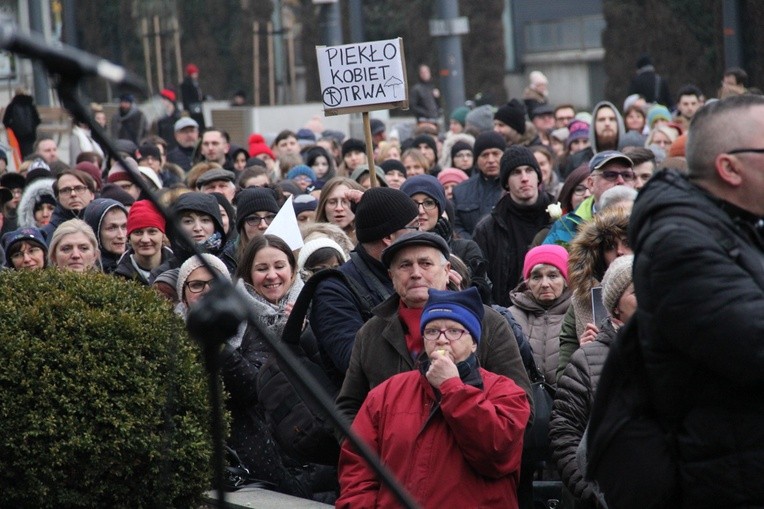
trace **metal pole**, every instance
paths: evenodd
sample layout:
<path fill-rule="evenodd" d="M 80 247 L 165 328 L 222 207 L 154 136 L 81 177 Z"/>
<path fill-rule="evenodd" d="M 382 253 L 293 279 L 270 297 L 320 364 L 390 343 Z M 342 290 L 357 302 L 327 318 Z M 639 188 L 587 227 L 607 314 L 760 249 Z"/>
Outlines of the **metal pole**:
<path fill-rule="evenodd" d="M 32 61 L 34 90 L 34 98 L 37 105 L 42 106 L 47 106 L 51 105 L 50 92 L 50 88 L 47 71 L 39 61 Z M 43 0 L 29 0 L 29 8 L 30 30 L 40 33 L 45 33 L 43 18 Z"/>
<path fill-rule="evenodd" d="M 335 46 L 343 44 L 342 33 L 340 21 L 340 5 L 338 1 L 337 2 L 321 4 L 319 8 L 319 32 L 321 36 L 321 44 L 328 46 Z"/>
<path fill-rule="evenodd" d="M 288 63 L 289 68 L 290 102 L 294 105 L 297 101 L 296 72 L 294 40 L 294 32 L 290 29 L 287 35 Z"/>
<path fill-rule="evenodd" d="M 274 59 L 273 26 L 272 22 L 267 22 L 267 48 L 268 58 L 269 80 L 269 105 L 272 106 L 275 104 L 275 84 Z"/>
<path fill-rule="evenodd" d="M 365 31 L 363 11 L 361 0 L 349 0 L 348 4 L 349 10 L 349 25 L 351 42 L 365 42 Z"/>
<path fill-rule="evenodd" d="M 277 100 L 282 104 L 284 101 L 286 92 L 285 87 L 286 83 L 286 59 L 283 36 L 284 32 L 282 14 L 282 0 L 273 0 L 274 9 L 271 20 L 272 24 L 273 42 L 273 58 L 275 74 Z"/>
<path fill-rule="evenodd" d="M 153 95 L 152 76 L 150 53 L 150 44 L 149 39 L 150 37 L 147 18 L 143 17 L 141 20 L 141 25 L 143 49 L 146 72 L 146 80 L 147 82 L 149 95 Z"/>
<path fill-rule="evenodd" d="M 63 12 L 63 42 L 71 46 L 79 47 L 76 28 L 77 25 L 76 20 L 77 4 L 76 0 L 62 0 Z"/>
<path fill-rule="evenodd" d="M 467 18 L 459 17 L 457 0 L 438 0 L 436 4 L 436 12 L 438 19 L 431 20 L 430 27 L 431 35 L 436 36 L 440 68 L 439 72 L 440 80 L 440 86 L 444 100 L 443 104 L 446 115 L 465 102 L 465 94 L 463 65 L 461 41 L 460 36 L 469 32 Z"/>
<path fill-rule="evenodd" d="M 255 21 L 253 24 L 253 69 L 254 91 L 254 106 L 258 107 L 260 104 L 260 59 L 259 26 L 259 22 Z"/>
<path fill-rule="evenodd" d="M 162 43 L 160 29 L 160 20 L 158 15 L 155 15 L 153 19 L 155 42 L 155 50 L 157 70 L 157 81 L 159 91 L 164 88 L 163 63 L 161 51 Z"/>
<path fill-rule="evenodd" d="M 740 4 L 739 0 L 724 0 L 722 4 L 723 28 L 723 37 L 725 68 L 734 67 L 743 67 L 742 34 L 742 27 L 740 11 Z"/>

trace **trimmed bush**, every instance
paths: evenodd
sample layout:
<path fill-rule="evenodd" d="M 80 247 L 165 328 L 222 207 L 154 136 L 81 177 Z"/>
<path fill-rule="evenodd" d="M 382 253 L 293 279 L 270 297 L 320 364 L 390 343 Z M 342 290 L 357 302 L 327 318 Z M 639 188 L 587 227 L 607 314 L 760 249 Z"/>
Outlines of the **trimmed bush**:
<path fill-rule="evenodd" d="M 109 276 L 48 270 L 38 271 L 6 271 L 0 274 L 0 453 L 0 507 L 194 507 L 211 482 L 211 446 L 206 378 L 196 345 L 190 341 L 182 322 L 153 291 Z"/>

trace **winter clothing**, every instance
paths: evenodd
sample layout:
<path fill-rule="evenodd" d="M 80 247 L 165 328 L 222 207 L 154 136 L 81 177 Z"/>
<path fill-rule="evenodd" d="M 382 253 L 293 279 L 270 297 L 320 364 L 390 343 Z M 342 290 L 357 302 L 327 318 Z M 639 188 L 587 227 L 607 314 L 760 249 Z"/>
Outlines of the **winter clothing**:
<path fill-rule="evenodd" d="M 81 152 L 93 152 L 104 158 L 104 152 L 100 145 L 93 139 L 90 129 L 76 125 L 72 127 L 71 136 L 69 142 L 69 161 L 73 165 Z"/>
<path fill-rule="evenodd" d="M 34 213 L 38 205 L 44 201 L 51 204 L 55 207 L 57 202 L 52 187 L 55 180 L 52 178 L 39 178 L 27 185 L 24 190 L 17 209 L 18 224 L 19 228 L 33 227 L 38 226 L 34 218 Z"/>
<path fill-rule="evenodd" d="M 431 175 L 424 174 L 422 175 L 417 175 L 407 179 L 399 188 L 410 197 L 419 193 L 425 194 L 436 201 L 438 206 L 438 214 L 441 215 L 446 207 L 446 199 L 443 187 L 438 178 Z"/>
<path fill-rule="evenodd" d="M 254 133 L 249 136 L 248 141 L 248 152 L 251 157 L 256 157 L 262 154 L 268 155 L 271 159 L 275 160 L 276 158 L 271 150 L 266 143 L 262 135 Z"/>
<path fill-rule="evenodd" d="M 543 246 L 537 246 L 528 251 L 525 257 L 522 273 L 524 279 L 528 279 L 534 267 L 540 264 L 552 265 L 558 269 L 567 282 L 568 276 L 568 254 L 566 250 L 560 246 L 554 245 L 545 245 Z"/>
<path fill-rule="evenodd" d="M 4 254 L 5 267 L 14 267 L 10 255 L 11 248 L 19 242 L 28 242 L 33 243 L 43 249 L 44 253 L 44 259 L 47 260 L 48 248 L 42 233 L 38 228 L 32 227 L 25 227 L 7 233 L 2 236 L 2 250 Z"/>
<path fill-rule="evenodd" d="M 494 114 L 494 119 L 498 120 L 510 127 L 520 134 L 524 134 L 526 127 L 526 108 L 521 102 L 516 99 L 512 99 L 511 101 L 497 109 L 497 110 Z"/>
<path fill-rule="evenodd" d="M 416 359 L 412 357 L 405 339 L 406 329 L 400 315 L 399 308 L 401 304 L 399 296 L 395 294 L 373 309 L 373 316 L 358 332 L 345 378 L 336 401 L 338 411 L 349 420 L 353 419 L 370 391 L 394 375 L 416 369 Z M 505 376 L 512 380 L 529 395 L 530 391 L 530 384 L 519 353 L 517 342 L 505 318 L 489 307 L 484 306 L 484 316 L 481 322 L 482 331 L 476 353 L 481 366 L 494 373 Z"/>
<path fill-rule="evenodd" d="M 135 104 L 131 104 L 130 108 L 126 111 L 118 110 L 111 119 L 110 126 L 112 137 L 116 139 L 123 139 L 130 140 L 136 144 L 148 134 L 149 130 L 149 125 L 146 116 L 139 110 Z"/>
<path fill-rule="evenodd" d="M 532 205 L 528 206 L 516 204 L 508 194 L 501 198 L 492 212 L 475 226 L 474 239 L 488 261 L 488 276 L 493 284 L 492 295 L 495 303 L 506 307 L 510 305 L 509 292 L 522 280 L 522 269 L 527 251 L 538 231 L 550 223 L 550 219 L 546 209 L 551 202 L 551 197 L 546 193 L 539 193 L 538 200 Z"/>
<path fill-rule="evenodd" d="M 441 291 L 433 289 L 428 290 L 429 298 L 421 314 L 420 331 L 422 335 L 428 323 L 434 320 L 445 319 L 456 321 L 468 330 L 474 343 L 479 344 L 482 331 L 481 322 L 484 316 L 483 305 L 478 291 L 475 287 L 460 291 Z"/>
<path fill-rule="evenodd" d="M 628 287 L 632 282 L 632 271 L 633 255 L 626 255 L 619 257 L 613 261 L 606 271 L 601 283 L 602 291 L 602 300 L 607 312 L 611 314 Z"/>
<path fill-rule="evenodd" d="M 360 243 L 377 241 L 402 229 L 418 217 L 418 208 L 406 194 L 399 190 L 383 187 L 376 187 L 366 191 L 356 208 L 355 219 L 356 237 Z"/>
<path fill-rule="evenodd" d="M 248 188 L 243 190 L 236 196 L 235 200 L 237 208 L 236 221 L 236 229 L 240 232 L 242 231 L 245 219 L 256 212 L 270 212 L 276 215 L 280 210 L 273 191 L 268 188 Z"/>
<path fill-rule="evenodd" d="M 33 153 L 33 147 L 36 140 L 36 131 L 41 121 L 40 117 L 32 96 L 24 93 L 20 94 L 16 94 L 6 106 L 2 121 L 3 125 L 7 128 L 12 129 L 19 143 L 22 159 Z"/>
<path fill-rule="evenodd" d="M 621 114 L 617 107 L 610 102 L 606 101 L 602 101 L 597 103 L 592 111 L 592 115 L 593 119 L 591 127 L 589 131 L 590 146 L 591 152 L 584 150 L 574 155 L 577 156 L 580 154 L 585 154 L 585 159 L 574 166 L 575 167 L 591 158 L 593 154 L 596 154 L 604 149 L 597 144 L 596 128 L 594 122 L 597 116 L 597 112 L 604 107 L 609 107 L 614 113 L 616 118 L 617 130 L 616 147 L 618 146 L 618 142 L 626 132 L 625 125 Z"/>
<path fill-rule="evenodd" d="M 508 180 L 512 170 L 520 166 L 529 166 L 535 171 L 538 177 L 538 181 L 542 182 L 542 175 L 537 161 L 531 150 L 524 146 L 516 145 L 512 145 L 506 149 L 501 158 L 500 167 L 500 182 L 503 189 L 508 190 Z"/>
<path fill-rule="evenodd" d="M 393 471 L 423 508 L 446 507 L 482 507 L 491 505 L 508 508 L 517 508 L 517 488 L 524 431 L 528 416 L 528 404 L 521 390 L 510 380 L 474 366 L 469 366 L 469 371 L 460 379 L 454 378 L 447 380 L 435 391 L 421 372 L 411 372 L 397 375 L 370 393 L 353 426 L 358 435 L 379 454 L 383 463 Z M 398 504 L 389 490 L 379 482 L 364 461 L 346 442 L 343 446 L 339 465 L 341 494 L 335 507 L 391 507 Z"/>
<path fill-rule="evenodd" d="M 478 135 L 473 146 L 473 153 L 476 160 L 485 150 L 493 148 L 501 150 L 503 152 L 507 147 L 506 141 L 502 135 L 494 131 L 489 131 Z"/>
<path fill-rule="evenodd" d="M 760 341 L 764 336 L 764 322 L 761 312 L 764 305 L 764 247 L 759 218 L 711 195 L 673 170 L 665 170 L 655 175 L 642 190 L 632 212 L 629 239 L 634 251 L 634 280 L 639 308 L 637 315 L 640 343 L 656 415 L 664 428 L 676 430 L 681 507 L 708 508 L 721 505 L 751 507 L 764 505 L 764 485 L 756 480 L 764 477 L 764 405 L 757 395 L 764 385 L 764 368 Z"/>
<path fill-rule="evenodd" d="M 453 225 L 456 236 L 461 239 L 472 239 L 473 233 L 478 222 L 490 212 L 501 196 L 503 191 L 499 183 L 499 177 L 484 177 L 480 171 L 474 171 L 472 176 L 467 180 L 453 189 L 453 201 L 455 215 Z"/>
<path fill-rule="evenodd" d="M 352 151 L 357 151 L 366 154 L 366 145 L 364 141 L 354 138 L 350 138 L 342 143 L 341 150 L 341 154 L 342 158 L 343 158 Z"/>
<path fill-rule="evenodd" d="M 547 235 L 543 240 L 543 244 L 549 244 L 566 245 L 570 243 L 576 235 L 579 227 L 593 218 L 594 214 L 593 210 L 594 202 L 594 196 L 589 196 L 575 210 L 564 215 L 561 218 L 554 222 Z"/>
<path fill-rule="evenodd" d="M 557 378 L 556 371 L 559 364 L 559 336 L 565 314 L 570 304 L 571 291 L 567 287 L 558 299 L 548 305 L 543 306 L 535 299 L 524 281 L 510 294 L 512 305 L 509 309 L 512 315 L 520 325 L 531 347 L 536 365 L 543 374 L 548 383 L 554 384 Z"/>
<path fill-rule="evenodd" d="M 115 200 L 106 198 L 97 198 L 92 201 L 85 210 L 83 219 L 93 230 L 95 234 L 101 254 L 101 262 L 103 272 L 108 274 L 115 270 L 122 253 L 118 254 L 106 251 L 101 240 L 101 224 L 106 214 L 115 208 L 123 211 L 127 217 L 128 213 L 124 205 Z"/>
<path fill-rule="evenodd" d="M 189 75 L 187 75 L 180 85 L 180 90 L 182 98 L 183 109 L 187 111 L 192 119 L 196 121 L 201 132 L 205 129 L 205 119 L 204 119 L 202 103 L 205 99 L 197 79 Z"/>
<path fill-rule="evenodd" d="M 381 259 L 383 265 L 389 270 L 393 260 L 397 253 L 405 248 L 413 246 L 422 246 L 436 248 L 443 256 L 447 260 L 451 254 L 447 242 L 441 237 L 435 233 L 418 231 L 410 231 L 399 237 L 389 246 L 382 252 Z"/>
<path fill-rule="evenodd" d="M 144 286 L 149 286 L 154 279 L 147 268 L 140 267 L 134 259 L 134 251 L 130 247 L 120 258 L 117 263 L 117 267 L 114 269 L 113 274 L 129 280 L 133 280 Z M 169 248 L 163 247 L 160 266 L 169 262 L 174 257 L 173 253 Z"/>
<path fill-rule="evenodd" d="M 165 234 L 165 219 L 162 215 L 150 201 L 146 200 L 139 200 L 132 205 L 129 212 L 127 220 L 127 233 L 128 237 L 134 231 L 138 229 L 151 228 L 156 228 Z"/>
<path fill-rule="evenodd" d="M 641 62 L 645 64 L 638 68 L 637 75 L 632 80 L 627 95 L 638 94 L 645 98 L 648 103 L 658 103 L 671 107 L 673 104 L 667 81 L 656 72 L 654 66 L 648 61 Z"/>
<path fill-rule="evenodd" d="M 420 81 L 411 88 L 409 100 L 411 111 L 418 121 L 427 120 L 439 119 L 440 115 L 440 107 L 439 102 L 434 93 L 435 86 L 432 81 L 424 82 Z"/>
<path fill-rule="evenodd" d="M 550 437 L 552 454 L 565 486 L 576 499 L 576 509 L 597 508 L 595 503 L 597 490 L 596 485 L 584 479 L 584 472 L 579 464 L 577 457 L 579 446 L 586 430 L 595 394 L 603 367 L 611 344 L 615 338 L 616 330 L 608 319 L 594 341 L 585 345 L 574 353 L 563 374 L 558 381 L 557 391 L 550 419 Z"/>

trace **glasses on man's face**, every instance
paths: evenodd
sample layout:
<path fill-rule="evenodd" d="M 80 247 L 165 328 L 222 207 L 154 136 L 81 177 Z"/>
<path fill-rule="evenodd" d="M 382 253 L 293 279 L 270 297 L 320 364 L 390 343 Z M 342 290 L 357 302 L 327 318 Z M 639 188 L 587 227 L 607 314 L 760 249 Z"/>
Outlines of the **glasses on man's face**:
<path fill-rule="evenodd" d="M 87 186 L 81 185 L 76 186 L 72 186 L 61 188 L 59 190 L 59 194 L 64 195 L 69 195 L 73 193 L 79 195 L 83 193 L 88 189 Z"/>
<path fill-rule="evenodd" d="M 739 149 L 735 149 L 725 152 L 728 154 L 751 153 L 756 153 L 763 154 L 764 152 L 764 148 L 758 148 L 760 149 L 752 148 L 737 148 Z"/>
<path fill-rule="evenodd" d="M 627 170 L 622 172 L 610 170 L 604 170 L 599 173 L 599 176 L 610 182 L 616 182 L 620 176 L 625 182 L 632 182 L 635 178 L 635 173 L 631 170 Z"/>
<path fill-rule="evenodd" d="M 252 215 L 245 218 L 247 225 L 254 227 L 259 226 L 261 222 L 265 222 L 266 225 L 270 225 L 276 217 L 275 215 L 260 216 Z"/>
<path fill-rule="evenodd" d="M 423 334 L 424 340 L 432 342 L 437 341 L 442 334 L 450 342 L 458 341 L 464 334 L 469 332 L 464 329 L 454 328 L 441 329 L 433 328 L 425 328 Z"/>
<path fill-rule="evenodd" d="M 210 286 L 214 279 L 208 280 L 191 280 L 186 282 L 185 285 L 191 293 L 200 293 Z"/>
<path fill-rule="evenodd" d="M 432 210 L 436 208 L 437 207 L 437 203 L 435 200 L 431 199 L 426 199 L 422 201 L 418 201 L 414 200 L 414 203 L 417 205 L 418 209 L 421 205 L 425 210 Z"/>

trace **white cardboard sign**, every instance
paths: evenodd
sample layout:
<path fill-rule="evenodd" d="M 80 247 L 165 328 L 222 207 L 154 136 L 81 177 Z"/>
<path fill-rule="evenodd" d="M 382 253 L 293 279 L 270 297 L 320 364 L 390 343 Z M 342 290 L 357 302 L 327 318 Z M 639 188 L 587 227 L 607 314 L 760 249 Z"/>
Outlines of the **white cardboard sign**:
<path fill-rule="evenodd" d="M 326 115 L 402 107 L 406 109 L 408 105 L 408 91 L 402 42 L 401 38 L 386 40 L 365 42 L 334 46 L 320 46 L 316 47 L 322 99 Z"/>

